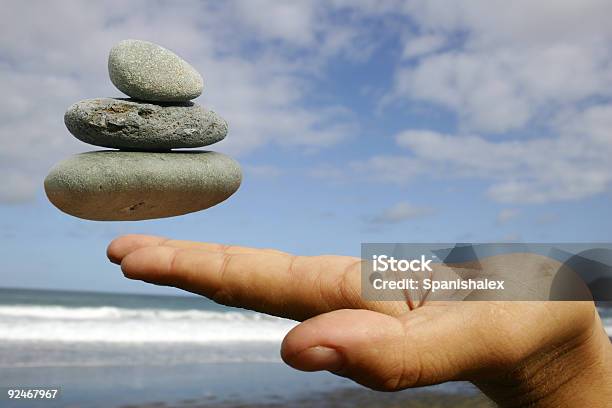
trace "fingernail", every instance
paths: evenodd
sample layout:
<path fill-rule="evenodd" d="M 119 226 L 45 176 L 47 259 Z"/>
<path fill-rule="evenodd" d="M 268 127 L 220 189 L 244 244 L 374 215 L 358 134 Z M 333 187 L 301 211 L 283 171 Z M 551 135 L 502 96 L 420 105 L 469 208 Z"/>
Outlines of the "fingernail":
<path fill-rule="evenodd" d="M 336 371 L 341 369 L 344 363 L 344 358 L 338 351 L 329 347 L 319 346 L 315 346 L 298 353 L 292 360 L 292 366 L 300 370 L 307 371 L 322 371 L 320 370 Z"/>

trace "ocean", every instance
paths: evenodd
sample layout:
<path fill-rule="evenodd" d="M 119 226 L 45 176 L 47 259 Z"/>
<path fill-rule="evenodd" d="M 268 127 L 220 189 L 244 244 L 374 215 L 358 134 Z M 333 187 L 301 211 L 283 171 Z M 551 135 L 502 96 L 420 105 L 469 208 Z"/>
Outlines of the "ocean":
<path fill-rule="evenodd" d="M 43 406 L 105 407 L 189 400 L 265 400 L 271 398 L 288 398 L 297 393 L 351 384 L 328 374 L 304 375 L 284 365 L 279 357 L 279 347 L 283 337 L 296 323 L 292 321 L 253 312 L 221 306 L 202 297 L 119 294 L 17 289 L 0 289 L 0 388 L 5 395 L 9 387 L 61 387 L 60 400 L 30 402 L 0 400 L 0 406 Z"/>
<path fill-rule="evenodd" d="M 288 401 L 304 395 L 357 386 L 348 380 L 325 373 L 301 373 L 284 365 L 279 356 L 280 344 L 284 336 L 297 322 L 253 312 L 220 306 L 202 297 L 138 295 L 15 289 L 0 289 L 0 388 L 4 395 L 9 387 L 60 387 L 59 399 L 52 401 L 8 401 L 5 395 L 0 396 L 0 406 L 31 407 L 41 406 L 108 407 L 157 405 L 172 406 L 205 401 L 207 405 L 230 401 L 236 406 L 253 401 Z M 435 387 L 438 392 L 475 392 L 470 386 L 460 382 Z M 612 334 L 612 309 L 600 309 L 609 334 Z"/>

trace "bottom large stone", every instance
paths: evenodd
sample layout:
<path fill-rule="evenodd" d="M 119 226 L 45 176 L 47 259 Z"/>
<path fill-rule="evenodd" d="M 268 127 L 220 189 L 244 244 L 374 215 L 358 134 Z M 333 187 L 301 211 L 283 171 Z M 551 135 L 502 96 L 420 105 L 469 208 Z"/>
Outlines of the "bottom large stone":
<path fill-rule="evenodd" d="M 106 221 L 128 221 L 170 217 L 206 209 L 227 199 L 239 188 L 241 181 L 240 165 L 230 157 L 214 152 L 202 151 L 159 153 L 111 151 L 95 151 L 76 155 L 57 164 L 45 179 L 45 191 L 50 201 L 63 212 L 83 219 Z"/>

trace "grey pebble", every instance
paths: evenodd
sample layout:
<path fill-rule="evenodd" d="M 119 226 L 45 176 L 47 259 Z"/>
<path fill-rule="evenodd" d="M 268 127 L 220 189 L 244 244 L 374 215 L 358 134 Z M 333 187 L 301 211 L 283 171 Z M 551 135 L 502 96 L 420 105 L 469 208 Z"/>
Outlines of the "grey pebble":
<path fill-rule="evenodd" d="M 132 100 L 107 98 L 97 98 L 80 101 L 69 107 L 64 117 L 64 122 L 71 133 L 78 139 L 86 143 L 98 146 L 122 149 L 157 151 L 178 148 L 188 148 L 206 146 L 224 139 L 228 129 L 226 121 L 214 112 L 206 110 L 198 104 L 187 102 L 180 105 L 163 105 L 137 102 Z"/>
<path fill-rule="evenodd" d="M 131 221 L 175 216 L 206 209 L 227 199 L 239 188 L 242 176 L 239 164 L 231 158 L 220 153 L 205 151 L 193 151 L 162 153 L 111 151 L 98 151 L 78 154 L 59 163 L 51 170 L 44 183 L 46 193 L 50 201 L 63 212 L 83 219 L 106 221 Z"/>
<path fill-rule="evenodd" d="M 169 102 L 179 102 L 191 100 L 201 95 L 203 88 L 203 79 L 194 67 L 172 52 L 156 44 L 150 42 L 130 39 L 121 41 L 111 49 L 108 60 L 108 70 L 111 81 L 118 89 L 133 98 L 146 101 Z"/>

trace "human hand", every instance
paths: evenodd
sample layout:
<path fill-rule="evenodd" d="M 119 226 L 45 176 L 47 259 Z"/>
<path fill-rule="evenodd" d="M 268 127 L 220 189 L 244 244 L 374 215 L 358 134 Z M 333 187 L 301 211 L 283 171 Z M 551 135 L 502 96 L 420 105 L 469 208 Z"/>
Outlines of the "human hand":
<path fill-rule="evenodd" d="M 209 298 L 220 303 L 302 321 L 284 339 L 281 352 L 283 360 L 292 367 L 306 371 L 328 370 L 374 389 L 390 391 L 458 380 L 471 381 L 502 406 L 607 406 L 612 400 L 612 348 L 592 302 L 515 302 L 471 301 L 455 302 L 433 301 L 413 310 L 406 302 L 384 302 L 364 301 L 360 295 L 360 259 L 341 256 L 302 257 L 268 249 L 258 249 L 174 240 L 151 236 L 129 235 L 115 239 L 108 247 L 108 258 L 120 265 L 126 277 L 160 285 L 174 286 Z"/>

